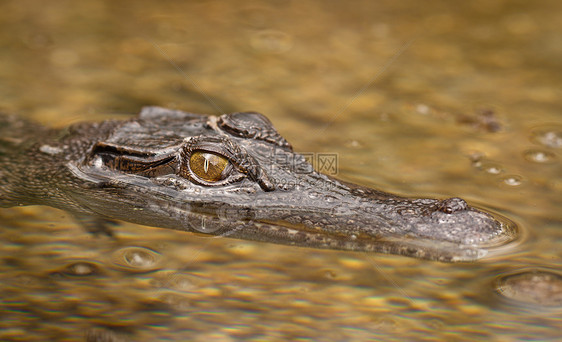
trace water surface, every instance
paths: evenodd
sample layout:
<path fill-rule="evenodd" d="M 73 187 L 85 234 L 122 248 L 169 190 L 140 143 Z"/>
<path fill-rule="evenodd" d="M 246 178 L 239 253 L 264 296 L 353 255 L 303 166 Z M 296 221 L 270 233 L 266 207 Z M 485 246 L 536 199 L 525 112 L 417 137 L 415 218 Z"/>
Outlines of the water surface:
<path fill-rule="evenodd" d="M 552 340 L 559 339 L 562 313 L 560 288 L 562 232 L 562 119 L 561 114 L 562 8 L 558 2 L 476 1 L 466 2 L 366 1 L 362 2 L 280 1 L 233 3 L 218 1 L 126 1 L 38 2 L 4 0 L 0 17 L 0 96 L 2 109 L 57 127 L 78 121 L 130 117 L 145 105 L 158 105 L 209 114 L 247 110 L 264 112 L 298 151 L 337 154 L 339 178 L 405 195 L 446 197 L 459 196 L 476 205 L 500 213 L 520 225 L 522 238 L 478 263 L 444 264 L 396 256 L 306 249 L 217 238 L 196 237 L 190 234 L 129 224 L 117 226 L 118 241 L 90 237 L 64 212 L 40 206 L 0 210 L 1 341 L 78 340 L 112 331 L 124 340 L 221 341 L 306 340 L 322 341 L 407 340 L 489 341 Z M 552 298 L 547 304 L 533 289 Z"/>

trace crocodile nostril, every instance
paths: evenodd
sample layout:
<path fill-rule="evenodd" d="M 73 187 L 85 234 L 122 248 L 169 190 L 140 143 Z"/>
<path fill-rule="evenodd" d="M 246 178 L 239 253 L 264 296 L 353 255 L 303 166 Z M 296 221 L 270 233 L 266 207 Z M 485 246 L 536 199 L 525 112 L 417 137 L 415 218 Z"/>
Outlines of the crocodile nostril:
<path fill-rule="evenodd" d="M 441 201 L 437 207 L 437 210 L 443 212 L 447 214 L 451 214 L 455 212 L 467 210 L 468 208 L 468 204 L 463 199 L 456 197 L 454 197 Z"/>

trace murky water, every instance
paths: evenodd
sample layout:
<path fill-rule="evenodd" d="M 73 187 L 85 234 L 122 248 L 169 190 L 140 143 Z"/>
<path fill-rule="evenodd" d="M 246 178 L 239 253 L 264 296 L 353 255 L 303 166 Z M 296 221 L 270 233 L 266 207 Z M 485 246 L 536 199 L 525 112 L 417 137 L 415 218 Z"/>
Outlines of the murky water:
<path fill-rule="evenodd" d="M 265 113 L 299 152 L 337 153 L 339 178 L 401 194 L 438 197 L 461 196 L 476 205 L 497 211 L 519 224 L 522 238 L 478 263 L 444 264 L 396 256 L 304 249 L 219 238 L 203 238 L 184 233 L 129 224 L 117 227 L 118 241 L 90 237 L 64 212 L 44 207 L 1 209 L 0 339 L 8 341 L 91 340 L 111 332 L 124 341 L 187 340 L 252 341 L 275 340 L 358 341 L 370 339 L 405 341 L 439 340 L 458 341 L 489 340 L 495 341 L 554 340 L 561 338 L 562 154 L 562 77 L 562 5 L 558 2 L 475 1 L 467 2 L 366 1 L 362 2 L 280 1 L 233 3 L 217 1 L 122 1 L 2 1 L 0 15 L 0 94 L 2 108 L 56 127 L 83 120 L 121 118 L 138 112 L 143 105 L 158 105 L 211 114 L 251 109 Z"/>

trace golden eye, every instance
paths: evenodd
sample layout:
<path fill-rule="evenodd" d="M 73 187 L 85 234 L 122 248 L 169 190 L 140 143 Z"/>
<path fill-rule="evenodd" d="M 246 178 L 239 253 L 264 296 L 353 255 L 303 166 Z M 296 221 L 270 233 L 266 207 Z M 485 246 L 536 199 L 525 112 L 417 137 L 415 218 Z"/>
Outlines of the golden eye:
<path fill-rule="evenodd" d="M 223 173 L 229 163 L 228 159 L 219 155 L 213 153 L 201 151 L 196 151 L 191 154 L 190 161 L 190 167 L 193 173 L 203 180 L 209 182 L 215 182 L 223 179 Z"/>

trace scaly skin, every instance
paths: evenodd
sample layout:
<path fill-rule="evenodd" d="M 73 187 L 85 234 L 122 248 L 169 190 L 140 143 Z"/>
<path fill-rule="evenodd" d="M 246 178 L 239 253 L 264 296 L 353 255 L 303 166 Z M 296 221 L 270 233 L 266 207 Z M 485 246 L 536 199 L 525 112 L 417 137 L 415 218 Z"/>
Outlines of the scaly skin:
<path fill-rule="evenodd" d="M 448 262 L 476 260 L 486 255 L 488 248 L 513 240 L 516 235 L 516 227 L 470 206 L 460 198 L 441 200 L 402 197 L 341 181 L 317 172 L 277 132 L 266 117 L 256 113 L 234 113 L 217 117 L 200 115 L 154 107 L 143 108 L 139 117 L 128 120 L 78 124 L 62 130 L 49 129 L 11 116 L 0 116 L 0 206 L 31 205 L 47 205 L 72 212 L 90 231 L 110 233 L 104 221 L 116 219 L 147 225 L 250 240 L 309 247 L 387 253 Z M 218 181 L 206 181 L 196 176 L 190 157 L 197 151 L 210 152 L 226 158 L 229 166 Z"/>

